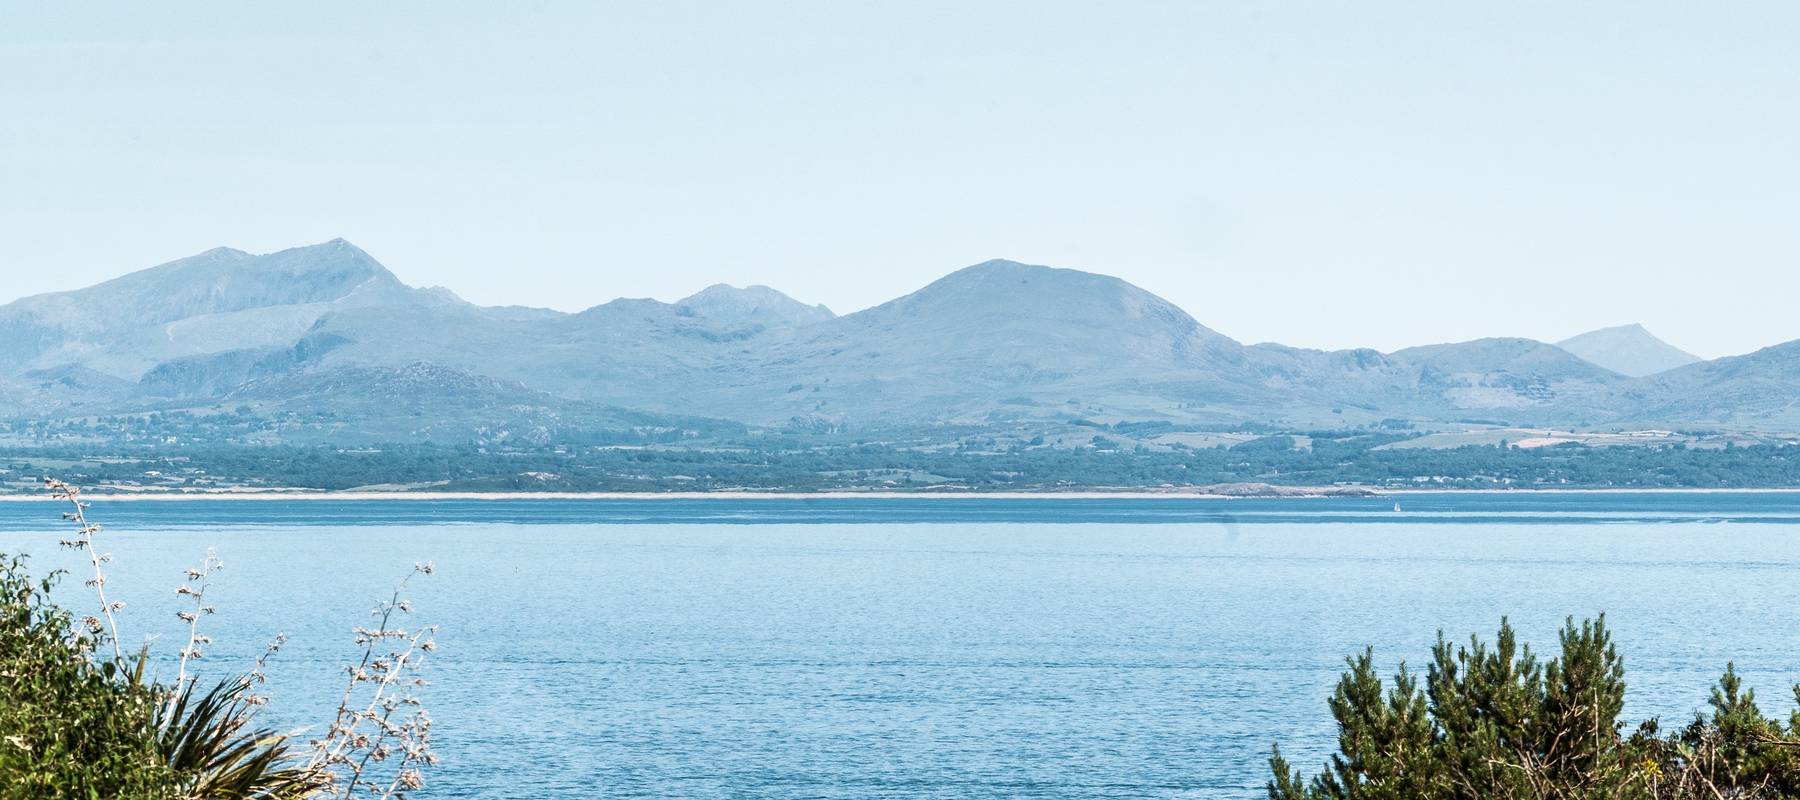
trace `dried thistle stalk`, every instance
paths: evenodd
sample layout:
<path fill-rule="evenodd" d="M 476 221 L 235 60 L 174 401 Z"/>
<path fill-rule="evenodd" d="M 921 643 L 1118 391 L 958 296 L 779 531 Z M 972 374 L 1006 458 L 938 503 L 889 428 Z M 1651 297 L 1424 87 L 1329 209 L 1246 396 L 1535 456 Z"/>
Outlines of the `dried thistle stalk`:
<path fill-rule="evenodd" d="M 438 757 L 432 752 L 430 736 L 431 720 L 415 694 L 426 682 L 418 676 L 427 654 L 435 649 L 435 625 L 410 630 L 397 626 L 396 616 L 410 614 L 412 606 L 402 593 L 412 576 L 434 572 L 432 563 L 420 563 L 371 614 L 379 620 L 374 628 L 355 628 L 356 643 L 363 649 L 358 664 L 345 668 L 349 678 L 332 723 L 325 736 L 313 742 L 311 767 L 331 776 L 331 790 L 326 796 L 347 799 L 356 797 L 399 798 L 423 786 L 423 768 L 437 763 Z"/>
<path fill-rule="evenodd" d="M 106 580 L 103 564 L 111 560 L 110 554 L 102 554 L 95 548 L 95 536 L 102 526 L 88 522 L 84 512 L 89 505 L 81 500 L 79 488 L 57 479 L 46 477 L 42 480 L 54 498 L 68 501 L 74 510 L 63 513 L 63 520 L 74 522 L 77 527 L 77 539 L 60 541 L 63 547 L 84 550 L 89 557 L 95 577 L 85 582 L 96 590 L 115 655 L 115 661 L 123 662 L 122 651 L 114 612 L 125 607 L 122 601 L 109 601 L 105 592 Z M 83 617 L 90 633 L 99 633 L 99 618 Z"/>

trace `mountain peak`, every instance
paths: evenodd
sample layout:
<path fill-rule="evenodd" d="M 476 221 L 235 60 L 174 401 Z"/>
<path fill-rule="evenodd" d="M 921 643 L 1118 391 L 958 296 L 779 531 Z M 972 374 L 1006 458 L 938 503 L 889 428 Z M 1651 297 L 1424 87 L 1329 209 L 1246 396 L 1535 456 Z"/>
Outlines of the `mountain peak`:
<path fill-rule="evenodd" d="M 1122 279 L 1096 273 L 995 259 L 959 269 L 906 296 L 844 318 L 853 324 L 888 329 L 917 327 L 965 348 L 979 341 L 992 350 L 1108 353 L 1094 362 L 1137 358 L 1133 353 L 1168 355 L 1176 352 L 1178 361 L 1209 347 L 1240 348 L 1234 341 L 1205 327 L 1175 305 Z"/>
<path fill-rule="evenodd" d="M 740 287 L 719 282 L 675 303 L 677 309 L 722 324 L 761 324 L 767 326 L 798 326 L 835 318 L 835 314 L 823 305 L 807 305 L 771 287 L 760 285 Z"/>
<path fill-rule="evenodd" d="M 167 358 L 270 344 L 294 337 L 329 309 L 358 304 L 416 301 L 425 295 L 411 290 L 365 252 L 340 238 L 327 242 L 260 255 L 222 247 L 134 272 L 87 288 L 28 297 L 0 307 L 0 369 L 55 367 L 75 362 L 117 376 L 134 377 Z"/>
<path fill-rule="evenodd" d="M 914 293 L 888 304 L 908 306 L 947 305 L 957 313 L 980 317 L 990 314 L 1096 322 L 1104 315 L 1118 315 L 1120 319 L 1156 318 L 1198 331 L 1204 330 L 1182 310 L 1162 298 L 1120 278 L 1073 269 L 1028 264 L 1004 259 L 992 259 L 953 272 Z"/>
<path fill-rule="evenodd" d="M 320 243 L 289 248 L 255 258 L 267 261 L 270 265 L 297 266 L 313 269 L 340 264 L 349 265 L 373 277 L 393 278 L 390 272 L 364 250 L 343 238 L 339 237 Z"/>
<path fill-rule="evenodd" d="M 1701 361 L 1702 359 L 1673 346 L 1653 335 L 1642 324 L 1632 323 L 1587 332 L 1558 343 L 1557 346 L 1589 362 L 1631 377 L 1643 377 Z"/>
<path fill-rule="evenodd" d="M 205 259 L 217 261 L 240 261 L 254 258 L 253 254 L 226 246 L 220 246 L 209 249 L 189 258 L 194 259 Z"/>
<path fill-rule="evenodd" d="M 977 263 L 964 268 L 959 271 L 1000 270 L 1011 270 L 1056 269 L 1056 268 L 1039 265 L 1034 265 L 1002 258 L 994 258 Z"/>
<path fill-rule="evenodd" d="M 1067 277 L 1090 275 L 1111 280 L 1119 279 L 1078 270 L 1030 264 L 1006 259 L 991 259 L 956 270 L 938 281 L 941 282 L 960 278 L 964 280 L 980 278 L 1028 277 L 1034 275 L 1048 277 L 1061 274 Z"/>
<path fill-rule="evenodd" d="M 108 307 L 113 315 L 125 314 L 146 323 L 168 322 L 201 314 L 216 313 L 270 306 L 335 300 L 368 286 L 403 286 L 393 274 L 364 251 L 341 239 L 259 255 L 223 246 L 127 274 L 84 289 L 27 297 L 8 306 L 16 311 L 85 306 Z"/>

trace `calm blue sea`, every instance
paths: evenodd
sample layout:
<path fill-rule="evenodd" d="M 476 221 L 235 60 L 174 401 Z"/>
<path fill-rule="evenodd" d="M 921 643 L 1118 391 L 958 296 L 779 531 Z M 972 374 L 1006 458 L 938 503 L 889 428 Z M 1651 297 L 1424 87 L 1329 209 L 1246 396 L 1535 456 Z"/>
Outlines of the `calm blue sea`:
<path fill-rule="evenodd" d="M 417 617 L 443 627 L 426 697 L 443 765 L 428 776 L 427 798 L 671 797 L 883 798 L 1030 797 L 1259 798 L 1273 741 L 1310 769 L 1328 754 L 1334 732 L 1324 703 L 1347 655 L 1371 644 L 1384 665 L 1423 664 L 1436 633 L 1490 635 L 1504 614 L 1544 650 L 1565 616 L 1607 612 L 1628 667 L 1628 715 L 1682 723 L 1699 708 L 1726 660 L 1735 660 L 1770 712 L 1788 708 L 1800 666 L 1800 494 L 1419 495 L 1393 499 L 1209 500 L 885 499 L 96 502 L 128 641 L 154 636 L 166 656 L 184 640 L 173 614 L 181 570 L 215 547 L 227 566 L 215 586 L 208 671 L 237 671 L 278 631 L 292 639 L 273 666 L 271 726 L 321 725 L 341 687 L 338 665 L 353 653 L 349 632 L 415 560 L 435 560 L 439 572 L 414 583 Z M 55 505 L 0 502 L 0 551 L 30 553 L 35 570 L 83 563 L 54 545 L 64 533 Z M 61 591 L 70 605 L 87 602 L 77 578 Z"/>

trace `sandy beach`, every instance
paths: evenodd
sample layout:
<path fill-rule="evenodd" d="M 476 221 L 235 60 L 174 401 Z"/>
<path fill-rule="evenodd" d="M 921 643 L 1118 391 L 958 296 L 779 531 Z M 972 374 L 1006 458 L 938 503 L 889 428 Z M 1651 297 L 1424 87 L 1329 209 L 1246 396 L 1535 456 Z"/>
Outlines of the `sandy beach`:
<path fill-rule="evenodd" d="M 1270 499 L 1329 499 L 1329 487 L 1283 487 L 1295 489 L 1297 493 L 1277 495 L 1224 494 L 1195 491 L 1094 490 L 1041 492 L 882 492 L 878 491 L 790 492 L 727 491 L 707 492 L 447 492 L 355 491 L 329 492 L 297 490 L 153 492 L 111 492 L 96 490 L 83 492 L 83 499 L 93 501 L 143 500 L 150 501 L 404 501 L 643 500 L 796 500 L 903 499 L 907 500 L 988 499 L 1075 500 L 1086 499 L 1149 500 L 1208 499 L 1256 501 Z M 1584 494 L 1717 494 L 1800 493 L 1800 487 L 1766 488 L 1565 488 L 1477 489 L 1417 488 L 1375 490 L 1375 496 L 1390 497 L 1455 494 L 1579 495 Z M 0 502 L 61 502 L 47 494 L 0 495 Z"/>

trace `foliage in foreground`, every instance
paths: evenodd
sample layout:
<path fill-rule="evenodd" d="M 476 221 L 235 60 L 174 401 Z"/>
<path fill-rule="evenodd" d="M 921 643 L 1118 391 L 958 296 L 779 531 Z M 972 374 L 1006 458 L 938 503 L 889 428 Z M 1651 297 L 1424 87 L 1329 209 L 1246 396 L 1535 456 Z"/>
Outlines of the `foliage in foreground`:
<path fill-rule="evenodd" d="M 1402 664 L 1391 687 L 1384 687 L 1369 651 L 1352 658 L 1328 705 L 1339 726 L 1338 749 L 1321 773 L 1308 781 L 1275 750 L 1268 793 L 1271 800 L 1382 800 L 1508 798 L 1634 798 L 1655 799 L 1800 798 L 1800 711 L 1783 723 L 1765 716 L 1730 665 L 1711 694 L 1710 709 L 1679 731 L 1664 735 L 1653 718 L 1625 736 L 1619 716 L 1625 696 L 1624 669 L 1602 618 L 1564 626 L 1560 655 L 1541 663 L 1504 620 L 1493 647 L 1473 637 L 1467 646 L 1453 646 L 1440 635 L 1422 682 Z"/>
<path fill-rule="evenodd" d="M 321 786 L 319 779 L 297 763 L 285 738 L 253 727 L 254 705 L 249 682 L 233 678 L 197 695 L 193 682 L 176 689 L 144 680 L 144 653 L 130 663 L 94 655 L 108 644 L 105 630 L 74 617 L 48 599 L 56 576 L 35 582 L 27 575 L 22 559 L 0 557 L 0 798 L 262 798 L 271 799 L 308 797 Z"/>
<path fill-rule="evenodd" d="M 119 646 L 118 613 L 126 604 L 108 597 L 105 566 L 111 559 L 94 545 L 101 526 L 88 522 L 79 488 L 46 478 L 46 485 L 73 509 L 63 515 L 78 531 L 62 544 L 88 556 L 99 614 L 78 617 L 49 599 L 60 573 L 34 583 L 21 558 L 0 555 L 0 800 L 51 798 L 143 800 L 265 800 L 403 798 L 423 785 L 423 768 L 437 762 L 430 746 L 430 721 L 414 693 L 425 654 L 434 648 L 435 627 L 403 628 L 399 617 L 411 611 L 399 583 L 389 600 L 374 608 L 375 627 L 354 629 L 361 657 L 346 668 L 349 680 L 324 735 L 307 743 L 255 726 L 258 710 L 267 699 L 256 694 L 266 660 L 286 639 L 280 636 L 246 673 L 230 676 L 203 691 L 188 669 L 211 639 L 199 631 L 199 619 L 215 611 L 205 600 L 210 575 L 224 566 L 210 551 L 202 567 L 189 570 L 178 592 L 192 607 L 176 614 L 189 627 L 177 674 L 170 685 L 145 679 L 149 647 L 128 659 Z M 421 563 L 413 574 L 432 572 L 431 564 Z"/>
<path fill-rule="evenodd" d="M 142 683 L 119 674 L 115 661 L 98 665 L 87 657 L 94 639 L 69 635 L 75 628 L 71 615 L 47 600 L 54 579 L 33 583 L 16 557 L 0 561 L 0 713 L 0 797 L 162 797 L 175 780 L 170 767 L 158 757 L 154 721 L 157 703 L 154 694 Z"/>

